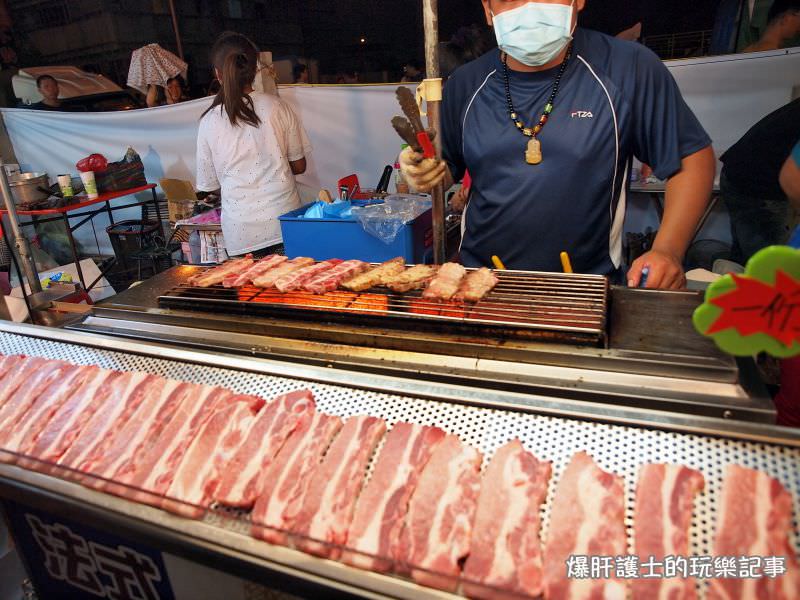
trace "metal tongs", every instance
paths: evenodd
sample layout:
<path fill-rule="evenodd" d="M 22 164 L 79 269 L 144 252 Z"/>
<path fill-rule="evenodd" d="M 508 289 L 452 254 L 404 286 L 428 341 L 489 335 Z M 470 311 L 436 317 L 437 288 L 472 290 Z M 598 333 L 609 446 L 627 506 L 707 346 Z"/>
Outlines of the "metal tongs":
<path fill-rule="evenodd" d="M 407 87 L 401 86 L 396 89 L 396 95 L 401 108 L 407 118 L 397 116 L 392 119 L 392 125 L 400 137 L 416 152 L 422 153 L 424 158 L 431 159 L 436 157 L 435 150 L 431 138 L 436 132 L 432 130 L 426 130 L 423 125 L 418 105 L 412 92 Z"/>

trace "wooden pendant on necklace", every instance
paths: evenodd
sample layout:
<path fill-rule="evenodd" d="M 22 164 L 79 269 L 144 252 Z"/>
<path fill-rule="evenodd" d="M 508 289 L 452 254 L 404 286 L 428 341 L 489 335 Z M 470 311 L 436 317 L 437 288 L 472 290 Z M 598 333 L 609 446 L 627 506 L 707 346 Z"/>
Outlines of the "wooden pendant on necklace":
<path fill-rule="evenodd" d="M 528 164 L 535 165 L 540 164 L 543 160 L 540 141 L 532 136 L 527 145 L 527 148 L 525 154 L 525 159 Z"/>

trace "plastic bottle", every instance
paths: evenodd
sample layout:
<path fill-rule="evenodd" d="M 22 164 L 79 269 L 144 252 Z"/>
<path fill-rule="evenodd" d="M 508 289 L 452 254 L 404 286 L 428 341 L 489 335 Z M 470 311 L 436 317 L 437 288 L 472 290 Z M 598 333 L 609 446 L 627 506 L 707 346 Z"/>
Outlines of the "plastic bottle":
<path fill-rule="evenodd" d="M 406 194 L 410 192 L 409 186 L 404 177 L 401 170 L 400 165 L 399 154 L 394 164 L 394 168 L 396 176 L 395 181 L 396 189 L 396 193 L 401 194 Z M 402 144 L 401 148 L 401 152 L 408 147 L 408 144 Z"/>

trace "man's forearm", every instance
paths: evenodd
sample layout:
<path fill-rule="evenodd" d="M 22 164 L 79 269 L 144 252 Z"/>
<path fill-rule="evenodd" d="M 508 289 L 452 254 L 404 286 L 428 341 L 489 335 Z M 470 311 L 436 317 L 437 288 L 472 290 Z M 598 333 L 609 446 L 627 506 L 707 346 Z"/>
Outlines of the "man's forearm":
<path fill-rule="evenodd" d="M 716 159 L 710 146 L 686 157 L 682 161 L 681 170 L 668 180 L 666 185 L 664 214 L 660 228 L 652 249 L 675 256 L 681 262 L 695 235 L 697 227 L 709 203 L 716 169 Z"/>

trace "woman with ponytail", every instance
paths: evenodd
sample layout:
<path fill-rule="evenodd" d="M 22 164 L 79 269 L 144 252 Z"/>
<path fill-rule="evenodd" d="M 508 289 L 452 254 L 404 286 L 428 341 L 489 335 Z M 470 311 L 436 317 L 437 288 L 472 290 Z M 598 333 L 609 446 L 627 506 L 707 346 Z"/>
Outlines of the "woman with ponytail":
<path fill-rule="evenodd" d="M 228 254 L 232 256 L 253 252 L 267 254 L 281 250 L 281 235 L 277 216 L 299 207 L 300 201 L 294 177 L 307 169 L 305 156 L 311 148 L 302 124 L 291 108 L 276 96 L 254 91 L 252 85 L 258 70 L 258 52 L 253 43 L 243 35 L 227 32 L 218 38 L 211 50 L 211 59 L 220 87 L 211 105 L 201 118 L 198 134 L 197 157 L 197 188 L 201 191 L 222 190 L 222 229 Z"/>

